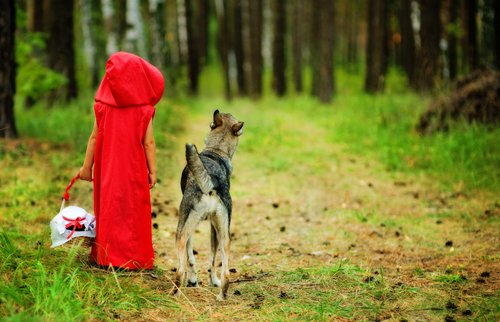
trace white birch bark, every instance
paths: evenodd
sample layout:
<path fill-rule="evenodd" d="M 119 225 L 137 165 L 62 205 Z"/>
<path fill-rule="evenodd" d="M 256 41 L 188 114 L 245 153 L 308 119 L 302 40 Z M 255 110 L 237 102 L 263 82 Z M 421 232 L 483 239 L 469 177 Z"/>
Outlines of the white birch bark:
<path fill-rule="evenodd" d="M 150 0 L 149 5 L 149 10 L 151 14 L 151 20 L 152 25 L 151 29 L 152 43 L 152 59 L 154 64 L 161 70 L 163 70 L 164 66 L 166 52 L 165 51 L 165 37 L 161 24 L 164 24 L 164 16 L 165 12 L 159 12 L 164 6 L 165 0 Z"/>
<path fill-rule="evenodd" d="M 92 32 L 91 28 L 92 24 L 92 7 L 91 0 L 81 0 L 81 3 L 80 3 L 82 11 L 81 13 L 82 17 L 82 30 L 84 46 L 84 50 L 86 58 L 87 63 L 92 76 L 94 76 L 96 67 L 95 61 L 96 59 L 95 55 L 96 55 L 95 43 Z"/>
<path fill-rule="evenodd" d="M 112 0 L 102 0 L 102 9 L 105 27 L 106 32 L 107 36 L 106 47 L 106 53 L 108 57 L 112 54 L 118 51 L 118 39 L 116 30 L 114 22 L 115 15 Z"/>
<path fill-rule="evenodd" d="M 187 23 L 186 15 L 185 0 L 178 0 L 177 3 L 178 30 L 178 34 L 179 46 L 182 60 L 187 61 L 188 50 L 188 46 Z"/>
<path fill-rule="evenodd" d="M 137 54 L 146 59 L 150 59 L 147 56 L 147 52 L 145 46 L 144 29 L 140 8 L 139 0 L 127 0 L 127 7 L 126 20 L 129 27 L 126 32 L 125 39 L 125 46 L 126 50 Z"/>

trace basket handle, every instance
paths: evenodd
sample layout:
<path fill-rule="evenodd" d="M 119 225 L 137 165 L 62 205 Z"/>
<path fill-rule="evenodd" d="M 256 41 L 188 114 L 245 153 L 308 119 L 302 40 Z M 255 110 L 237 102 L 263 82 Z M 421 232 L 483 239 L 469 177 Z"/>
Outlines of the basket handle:
<path fill-rule="evenodd" d="M 80 177 L 79 172 L 78 174 L 74 176 L 71 180 L 69 184 L 66 188 L 63 196 L 60 210 L 61 212 L 65 205 L 65 203 L 66 201 L 70 199 L 69 191 L 72 187 L 73 185 Z"/>

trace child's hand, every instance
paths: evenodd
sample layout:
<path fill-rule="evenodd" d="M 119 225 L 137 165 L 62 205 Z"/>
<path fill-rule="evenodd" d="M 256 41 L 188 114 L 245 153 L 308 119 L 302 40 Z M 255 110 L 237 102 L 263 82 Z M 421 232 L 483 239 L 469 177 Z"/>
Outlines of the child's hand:
<path fill-rule="evenodd" d="M 157 180 L 156 173 L 151 173 L 150 171 L 149 176 L 149 185 L 150 189 L 154 187 L 156 183 Z"/>
<path fill-rule="evenodd" d="M 79 175 L 81 180 L 83 180 L 91 182 L 92 180 L 92 169 L 88 167 L 81 167 L 79 171 Z"/>

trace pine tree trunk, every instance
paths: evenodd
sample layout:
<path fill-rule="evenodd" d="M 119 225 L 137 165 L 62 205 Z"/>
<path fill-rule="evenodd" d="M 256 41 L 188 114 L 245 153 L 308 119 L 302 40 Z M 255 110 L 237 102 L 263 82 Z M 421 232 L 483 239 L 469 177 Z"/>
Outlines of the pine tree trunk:
<path fill-rule="evenodd" d="M 68 79 L 68 83 L 63 89 L 67 101 L 77 97 L 77 90 L 75 70 L 75 59 L 73 27 L 74 26 L 73 13 L 74 4 L 73 0 L 46 0 L 47 7 L 44 8 L 47 25 L 48 39 L 47 44 L 48 60 L 48 64 L 50 68 L 65 75 Z M 59 94 L 54 92 L 52 99 Z M 46 8 L 50 8 L 50 10 L 45 10 Z"/>
<path fill-rule="evenodd" d="M 414 83 L 415 56 L 415 50 L 416 52 L 415 44 L 414 31 L 412 26 L 411 13 L 411 4 L 412 0 L 402 0 L 401 3 L 400 11 L 398 15 L 399 22 L 401 33 L 401 64 L 403 68 L 406 73 L 410 83 Z"/>
<path fill-rule="evenodd" d="M 188 0 L 177 0 L 177 34 L 178 44 L 180 56 L 180 62 L 183 63 L 188 61 L 188 25 L 186 19 L 187 16 L 186 11 L 186 5 Z"/>
<path fill-rule="evenodd" d="M 305 4 L 303 0 L 294 0 L 292 4 L 292 21 L 291 25 L 292 43 L 293 76 L 293 80 L 295 91 L 298 93 L 302 92 L 303 88 L 302 77 L 302 71 L 303 53 L 302 49 L 304 41 L 304 26 L 303 15 L 305 8 Z"/>
<path fill-rule="evenodd" d="M 43 0 L 27 0 L 27 25 L 28 31 L 33 32 L 42 32 L 44 27 L 43 12 Z"/>
<path fill-rule="evenodd" d="M 115 11 L 113 5 L 113 0 L 102 0 L 102 8 L 104 24 L 104 29 L 106 33 L 107 37 L 106 44 L 106 53 L 108 57 L 112 54 L 118 51 L 118 36 L 116 31 L 115 18 Z"/>
<path fill-rule="evenodd" d="M 311 39 L 311 62 L 313 82 L 312 94 L 320 99 L 321 102 L 326 103 L 331 101 L 335 89 L 334 76 L 333 56 L 334 40 L 334 32 L 333 28 L 334 24 L 334 3 L 329 0 L 312 0 L 312 14 Z"/>
<path fill-rule="evenodd" d="M 310 42 L 310 61 L 312 76 L 312 83 L 311 94 L 316 97 L 320 96 L 319 95 L 320 81 L 320 64 L 321 38 L 321 23 L 320 14 L 323 9 L 321 6 L 321 0 L 310 0 L 311 12 L 311 17 Z"/>
<path fill-rule="evenodd" d="M 347 63 L 351 66 L 356 66 L 358 62 L 358 46 L 359 24 L 360 18 L 358 14 L 360 7 L 359 1 L 355 0 L 350 0 L 347 4 L 348 19 L 347 42 Z"/>
<path fill-rule="evenodd" d="M 448 35 L 448 54 L 449 74 L 450 80 L 454 80 L 457 76 L 457 69 L 458 65 L 457 54 L 457 43 L 458 45 L 457 36 L 457 32 L 453 29 Z M 455 26 L 458 24 L 458 8 L 457 1 L 451 0 L 449 4 L 449 23 Z"/>
<path fill-rule="evenodd" d="M 188 58 L 188 66 L 189 86 L 189 90 L 191 95 L 196 95 L 198 92 L 198 80 L 200 68 L 199 67 L 199 54 L 197 29 L 195 27 L 196 22 L 193 13 L 193 0 L 185 0 L 185 12 L 187 32 Z"/>
<path fill-rule="evenodd" d="M 496 68 L 500 70 L 500 1 L 493 1 L 494 5 L 494 38 L 495 58 Z"/>
<path fill-rule="evenodd" d="M 263 62 L 262 53 L 262 35 L 263 21 L 262 0 L 242 0 L 242 18 L 244 26 L 243 30 L 244 47 L 244 56 L 246 61 L 244 65 L 245 71 L 245 81 L 248 87 L 248 93 L 251 97 L 256 98 L 260 97 L 262 93 L 262 67 Z"/>
<path fill-rule="evenodd" d="M 12 138 L 17 137 L 17 131 L 15 123 L 14 109 L 15 81 L 16 68 L 15 59 L 15 26 L 16 12 L 14 0 L 2 0 L 0 3 L 0 48 L 3 48 L 0 51 L 0 138 Z"/>
<path fill-rule="evenodd" d="M 335 89 L 334 76 L 334 65 L 333 67 L 334 57 L 333 53 L 334 45 L 334 32 L 333 28 L 334 14 L 334 3 L 329 0 L 322 0 L 321 7 L 322 9 L 320 13 L 320 36 L 321 42 L 320 49 L 321 47 L 320 56 L 320 72 L 319 87 L 320 85 L 318 96 L 321 102 L 326 103 L 331 101 Z"/>
<path fill-rule="evenodd" d="M 228 100 L 232 99 L 231 98 L 230 73 L 229 75 L 229 58 L 230 38 L 228 24 L 228 8 L 227 1 L 223 0 L 215 0 L 215 6 L 218 22 L 218 36 L 217 40 L 219 55 L 223 69 L 224 75 L 225 95 Z"/>
<path fill-rule="evenodd" d="M 166 65 L 172 68 L 180 65 L 181 57 L 178 36 L 178 29 L 177 24 L 178 20 L 177 13 L 177 7 L 176 0 L 166 0 L 166 29 L 169 57 L 170 64 Z"/>
<path fill-rule="evenodd" d="M 420 48 L 417 47 L 415 73 L 415 78 L 412 85 L 414 89 L 421 92 L 433 90 L 439 81 L 441 67 L 439 62 L 440 54 L 439 44 L 441 35 L 440 9 L 441 5 L 441 0 L 419 0 L 420 10 L 421 14 L 420 41 Z"/>
<path fill-rule="evenodd" d="M 208 32 L 209 28 L 210 6 L 208 0 L 197 0 L 197 19 L 196 25 L 198 29 L 197 31 L 198 37 L 199 57 L 201 65 L 205 65 L 207 63 L 208 55 L 208 50 L 209 34 Z"/>
<path fill-rule="evenodd" d="M 273 40 L 272 44 L 273 70 L 273 80 L 272 87 L 278 96 L 283 96 L 286 92 L 286 79 L 285 72 L 286 66 L 285 45 L 286 23 L 286 5 L 285 0 L 273 0 L 272 6 L 273 20 Z"/>
<path fill-rule="evenodd" d="M 233 30 L 233 48 L 235 57 L 236 65 L 236 75 L 239 95 L 247 95 L 248 92 L 245 81 L 244 64 L 245 59 L 244 55 L 243 38 L 243 32 L 242 9 L 242 0 L 230 0 L 232 7 L 233 18 L 232 22 Z"/>
<path fill-rule="evenodd" d="M 368 4 L 367 31 L 366 64 L 365 87 L 365 91 L 372 93 L 382 92 L 384 89 L 384 82 L 387 63 L 386 64 L 387 50 L 386 48 L 387 44 L 387 18 L 387 9 L 385 0 L 369 0 Z"/>
<path fill-rule="evenodd" d="M 476 17 L 478 12 L 477 0 L 465 0 L 464 5 L 465 5 L 464 16 L 466 48 L 465 49 L 466 51 L 469 73 L 478 68 L 478 64 L 479 60 L 478 55 L 477 27 Z"/>
<path fill-rule="evenodd" d="M 116 10 L 117 30 L 117 42 L 118 48 L 124 48 L 126 42 L 125 38 L 127 30 L 127 3 L 125 0 L 115 1 L 116 6 Z"/>

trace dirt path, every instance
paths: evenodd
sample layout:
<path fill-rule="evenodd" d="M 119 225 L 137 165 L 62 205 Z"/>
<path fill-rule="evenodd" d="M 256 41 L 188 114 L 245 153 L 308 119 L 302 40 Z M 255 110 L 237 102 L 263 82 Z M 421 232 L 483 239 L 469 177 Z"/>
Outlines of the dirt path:
<path fill-rule="evenodd" d="M 344 259 L 364 269 L 368 279 L 383 272 L 388 285 L 404 285 L 419 287 L 447 298 L 458 297 L 457 301 L 466 301 L 478 294 L 498 294 L 500 271 L 497 262 L 499 248 L 498 223 L 487 225 L 491 218 L 498 218 L 500 209 L 493 196 L 479 193 L 472 195 L 461 192 L 440 192 L 428 180 L 389 173 L 377 162 L 346 154 L 341 144 L 335 144 L 323 139 L 326 135 L 327 128 L 303 120 L 299 130 L 291 124 L 283 127 L 283 137 L 298 135 L 301 143 L 290 150 L 278 145 L 262 152 L 253 150 L 247 140 L 255 137 L 246 133 L 252 129 L 248 124 L 233 162 L 234 170 L 232 181 L 233 209 L 231 256 L 232 282 L 229 293 L 230 297 L 224 305 L 215 302 L 216 290 L 207 287 L 208 224 L 201 225 L 194 236 L 201 287 L 183 290 L 189 300 L 182 297 L 177 300 L 182 309 L 182 317 L 237 318 L 259 318 L 259 312 L 249 309 L 255 302 L 253 295 L 233 295 L 241 283 L 253 283 L 257 289 L 269 283 L 273 273 L 305 268 L 330 266 Z M 165 270 L 165 279 L 171 279 L 174 275 L 173 269 L 177 266 L 174 239 L 177 220 L 176 212 L 181 199 L 179 180 L 184 161 L 184 143 L 193 141 L 200 149 L 208 129 L 212 109 L 191 113 L 183 112 L 185 131 L 177 138 L 173 153 L 159 150 L 160 166 L 164 168 L 162 181 L 153 191 L 153 209 L 156 214 L 154 236 L 158 267 Z M 450 294 L 433 281 L 433 277 L 451 273 L 462 276 L 472 282 L 457 288 L 456 293 Z M 262 170 L 258 165 L 267 159 L 286 153 L 291 162 L 277 167 L 276 171 Z M 232 113 L 244 121 L 252 115 L 250 109 L 244 107 Z M 165 312 L 152 310 L 147 317 L 165 319 Z M 268 111 L 262 118 L 278 117 Z M 158 286 L 168 290 L 171 285 Z"/>

